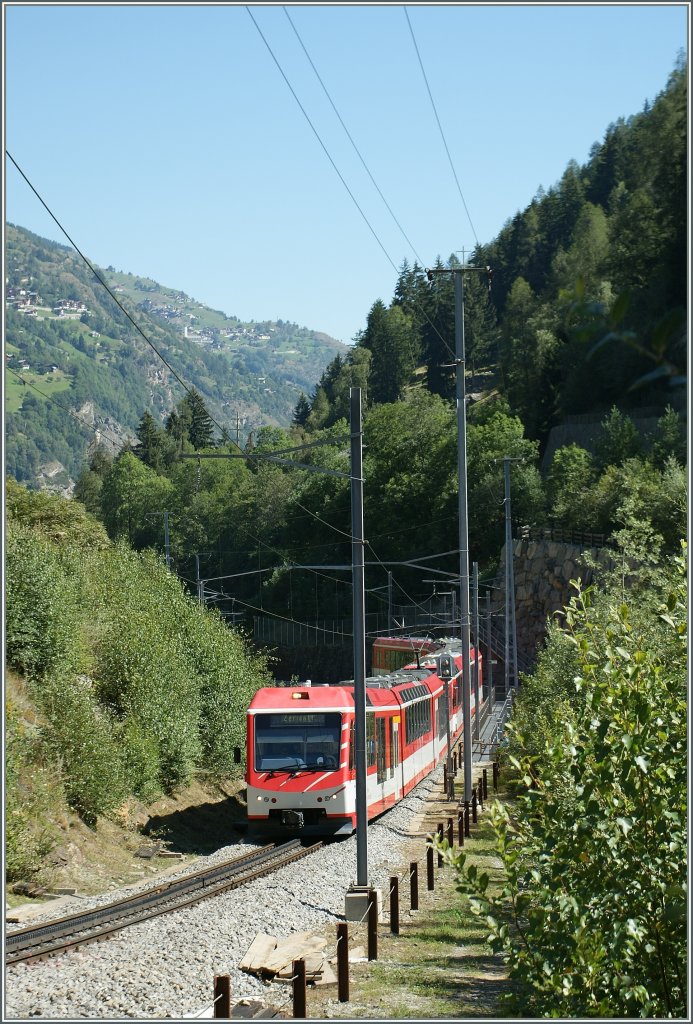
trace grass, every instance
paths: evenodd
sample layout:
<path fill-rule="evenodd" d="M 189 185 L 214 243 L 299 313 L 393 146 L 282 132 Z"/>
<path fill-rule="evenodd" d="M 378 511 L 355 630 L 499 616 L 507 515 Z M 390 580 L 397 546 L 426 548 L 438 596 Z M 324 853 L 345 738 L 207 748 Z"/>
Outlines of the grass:
<path fill-rule="evenodd" d="M 27 385 L 23 384 L 12 372 L 6 369 L 5 376 L 5 412 L 14 414 L 20 410 L 26 394 L 30 393 L 41 399 L 41 395 L 28 385 L 35 385 L 43 395 L 52 398 L 58 393 L 69 389 L 73 377 L 58 370 L 52 374 L 42 375 L 30 371 L 17 370 L 23 379 L 27 381 Z"/>
<path fill-rule="evenodd" d="M 378 961 L 350 965 L 350 1002 L 338 1003 L 335 988 L 309 990 L 307 1007 L 309 1016 L 353 1019 L 418 1019 L 501 1018 L 500 998 L 511 987 L 503 963 L 486 943 L 487 931 L 484 922 L 472 913 L 467 899 L 456 891 L 454 874 L 448 866 L 436 869 L 434 891 L 427 892 L 425 866 L 422 856 L 419 863 L 419 912 L 408 911 L 408 886 L 400 884 L 400 935 L 390 935 L 387 919 L 379 926 Z M 501 886 L 502 869 L 495 853 L 494 838 L 488 814 L 481 816 L 465 844 L 468 860 L 490 873 L 490 892 L 497 892 Z M 365 935 L 350 935 L 350 946 L 367 944 Z"/>

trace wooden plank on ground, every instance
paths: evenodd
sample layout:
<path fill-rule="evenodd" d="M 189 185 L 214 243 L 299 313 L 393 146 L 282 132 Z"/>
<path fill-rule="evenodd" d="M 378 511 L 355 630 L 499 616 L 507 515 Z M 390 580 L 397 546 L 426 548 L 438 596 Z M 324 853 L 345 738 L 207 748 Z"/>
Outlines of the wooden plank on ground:
<path fill-rule="evenodd" d="M 274 975 L 297 959 L 305 958 L 308 954 L 323 949 L 327 943 L 326 938 L 313 935 L 308 932 L 292 935 L 278 941 L 275 949 L 258 966 L 258 970 Z"/>
<path fill-rule="evenodd" d="M 322 970 L 321 974 L 315 977 L 314 982 L 316 986 L 321 986 L 326 985 L 337 984 L 338 981 L 337 976 L 328 963 L 325 963 Z"/>
<path fill-rule="evenodd" d="M 248 972 L 253 972 L 258 970 L 265 960 L 274 950 L 277 944 L 276 937 L 262 933 L 258 933 L 255 937 L 239 964 L 239 969 Z"/>
<path fill-rule="evenodd" d="M 327 964 L 323 953 L 318 951 L 307 953 L 300 957 L 295 957 L 276 972 L 277 978 L 282 979 L 292 978 L 293 963 L 293 959 L 303 959 L 305 964 L 306 980 L 312 980 L 323 971 Z"/>

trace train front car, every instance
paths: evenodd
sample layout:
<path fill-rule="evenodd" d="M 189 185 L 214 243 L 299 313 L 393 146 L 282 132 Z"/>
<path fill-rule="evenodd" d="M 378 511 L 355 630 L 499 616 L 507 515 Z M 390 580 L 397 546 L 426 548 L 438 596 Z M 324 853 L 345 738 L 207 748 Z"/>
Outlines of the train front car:
<path fill-rule="evenodd" d="M 355 791 L 352 735 L 354 718 L 353 691 L 342 687 L 314 687 L 298 685 L 294 687 L 263 688 L 256 693 L 249 707 L 247 719 L 247 811 L 249 836 L 285 836 L 350 835 L 355 828 Z"/>

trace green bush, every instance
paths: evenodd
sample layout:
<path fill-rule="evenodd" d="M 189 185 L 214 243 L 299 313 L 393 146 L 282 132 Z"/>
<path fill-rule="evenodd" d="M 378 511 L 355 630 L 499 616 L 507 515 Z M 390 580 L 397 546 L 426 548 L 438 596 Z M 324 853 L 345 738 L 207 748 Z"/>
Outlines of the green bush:
<path fill-rule="evenodd" d="M 62 792 L 54 774 L 45 766 L 45 757 L 38 730 L 28 727 L 9 698 L 6 702 L 5 729 L 5 860 L 6 880 L 10 882 L 28 879 L 40 873 L 43 859 L 55 843 L 55 837 L 50 827 L 45 824 L 62 799 Z"/>
<path fill-rule="evenodd" d="M 123 542 L 112 545 L 83 527 L 90 517 L 72 515 L 62 507 L 63 500 L 35 499 L 14 487 L 7 548 L 7 660 L 32 680 L 32 694 L 48 721 L 41 733 L 42 750 L 55 762 L 67 801 L 90 823 L 114 810 L 130 794 L 147 800 L 188 783 L 197 770 L 218 777 L 233 772 L 233 748 L 244 744 L 246 707 L 256 689 L 269 681 L 264 659 L 250 654 L 240 636 L 228 630 L 217 614 L 200 607 L 152 551 L 135 553 Z M 39 856 L 39 847 L 29 844 L 19 798 L 10 807 L 13 822 L 10 839 L 13 870 L 18 872 L 23 849 L 33 864 Z"/>
<path fill-rule="evenodd" d="M 53 545 L 37 536 L 32 529 L 10 522 L 6 535 L 5 571 L 6 613 L 6 660 L 9 665 L 28 675 L 43 675 L 61 666 L 76 666 L 78 659 L 78 632 L 73 589 Z"/>
<path fill-rule="evenodd" d="M 506 957 L 515 986 L 511 1010 L 530 1017 L 686 1017 L 687 939 L 687 736 L 687 589 L 684 558 L 678 557 L 669 568 L 668 589 L 640 594 L 630 607 L 616 593 L 576 597 L 568 610 L 564 636 L 574 647 L 578 663 L 570 717 L 545 730 L 540 773 L 536 772 L 531 716 L 527 708 L 514 727 L 515 764 L 525 789 L 512 818 L 506 808 L 496 807 L 493 819 L 506 880 L 501 900 L 487 898 L 488 877 L 466 864 L 465 854 L 445 854 L 457 870 L 460 890 L 472 895 L 472 908 L 489 922 L 491 946 Z"/>
<path fill-rule="evenodd" d="M 45 734 L 47 747 L 62 767 L 63 783 L 68 802 L 89 824 L 93 824 L 98 816 L 109 812 L 121 804 L 127 794 L 121 753 L 115 739 L 112 723 L 107 713 L 99 706 L 89 679 L 57 675 L 35 687 L 38 700 L 49 721 Z"/>

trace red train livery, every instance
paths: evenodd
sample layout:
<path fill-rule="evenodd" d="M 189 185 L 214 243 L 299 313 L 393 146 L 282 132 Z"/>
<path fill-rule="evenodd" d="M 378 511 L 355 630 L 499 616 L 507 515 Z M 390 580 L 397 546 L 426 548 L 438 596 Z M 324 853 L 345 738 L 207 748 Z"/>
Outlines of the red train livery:
<path fill-rule="evenodd" d="M 334 685 L 298 684 L 294 686 L 263 688 L 256 693 L 247 712 L 247 809 L 249 835 L 349 835 L 355 830 L 354 703 L 353 681 Z M 447 717 L 452 744 L 462 731 L 462 661 L 459 642 L 445 640 L 435 652 L 418 658 L 418 663 L 386 675 L 366 679 L 366 723 L 367 803 L 369 820 L 397 803 L 438 764 L 447 751 Z M 439 674 L 439 659 L 448 657 L 451 678 L 448 684 L 450 712 L 446 708 L 445 683 Z M 477 651 L 470 649 L 470 662 L 473 667 Z M 476 713 L 473 690 L 471 694 L 472 716 Z M 482 661 L 479 657 L 479 676 L 481 680 Z"/>

